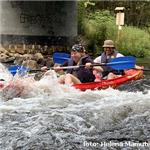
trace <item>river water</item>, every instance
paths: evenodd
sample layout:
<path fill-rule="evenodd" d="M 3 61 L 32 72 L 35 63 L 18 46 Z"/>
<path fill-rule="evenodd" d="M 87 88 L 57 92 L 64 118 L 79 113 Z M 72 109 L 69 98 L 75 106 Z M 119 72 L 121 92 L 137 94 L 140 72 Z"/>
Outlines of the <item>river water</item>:
<path fill-rule="evenodd" d="M 91 150 L 100 149 L 104 150 L 121 149 L 127 150 L 138 149 L 150 149 L 150 81 L 149 76 L 138 81 L 132 82 L 122 86 L 118 89 L 114 89 L 110 88 L 105 90 L 97 90 L 93 91 L 89 90 L 84 92 L 75 89 L 64 85 L 59 85 L 56 81 L 56 75 L 52 72 L 51 76 L 46 76 L 39 81 L 37 81 L 33 84 L 29 84 L 32 82 L 24 82 L 27 86 L 26 93 L 18 98 L 13 98 L 7 101 L 6 101 L 1 92 L 0 97 L 0 150 L 70 150 L 74 149 Z M 11 75 L 7 72 L 2 72 L 6 74 L 2 77 L 11 78 Z"/>

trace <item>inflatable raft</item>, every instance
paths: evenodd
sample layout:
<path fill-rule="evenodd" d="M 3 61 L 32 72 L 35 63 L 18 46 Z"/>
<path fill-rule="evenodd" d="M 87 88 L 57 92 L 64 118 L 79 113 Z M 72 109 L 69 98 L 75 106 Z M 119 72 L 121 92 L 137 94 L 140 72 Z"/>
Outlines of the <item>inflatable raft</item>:
<path fill-rule="evenodd" d="M 80 89 L 82 91 L 88 90 L 91 89 L 89 90 L 100 89 L 105 89 L 110 87 L 115 88 L 129 81 L 133 80 L 137 80 L 142 78 L 143 76 L 143 72 L 142 70 L 130 69 L 131 70 L 126 70 L 125 73 L 126 74 L 122 76 L 114 79 L 106 80 L 102 80 L 99 82 L 93 82 L 78 84 L 74 84 L 73 87 L 77 88 L 75 89 Z"/>

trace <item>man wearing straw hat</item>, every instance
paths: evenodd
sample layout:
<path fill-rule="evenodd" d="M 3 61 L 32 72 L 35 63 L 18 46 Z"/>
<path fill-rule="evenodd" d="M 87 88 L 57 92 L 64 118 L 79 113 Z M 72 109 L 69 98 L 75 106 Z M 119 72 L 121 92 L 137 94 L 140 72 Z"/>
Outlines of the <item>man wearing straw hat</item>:
<path fill-rule="evenodd" d="M 100 57 L 95 58 L 94 62 L 97 63 L 108 63 L 112 60 L 111 59 L 119 57 L 124 57 L 124 55 L 123 55 L 116 50 L 114 44 L 115 43 L 111 40 L 105 40 L 103 46 L 104 50 Z M 100 78 L 108 79 L 112 79 L 122 75 L 124 75 L 124 70 L 115 70 L 108 66 L 100 66 L 102 67 L 98 66 L 100 67 L 94 67 L 93 74 L 94 74 L 96 78 L 95 81 L 98 81 L 102 79 Z M 144 67 L 143 66 L 139 66 L 135 65 L 135 68 L 138 69 L 144 69 Z"/>
<path fill-rule="evenodd" d="M 111 59 L 119 57 L 125 57 L 115 49 L 114 42 L 111 40 L 105 40 L 103 46 L 104 50 L 100 57 L 95 58 L 94 62 L 97 63 L 108 63 L 112 60 Z M 124 74 L 124 72 L 122 69 L 121 71 L 115 70 L 108 66 L 104 66 L 100 67 L 94 67 L 94 69 L 93 73 L 96 77 L 96 81 L 98 81 L 101 77 L 103 78 L 112 79 Z M 101 73 L 98 73 L 99 72 Z"/>

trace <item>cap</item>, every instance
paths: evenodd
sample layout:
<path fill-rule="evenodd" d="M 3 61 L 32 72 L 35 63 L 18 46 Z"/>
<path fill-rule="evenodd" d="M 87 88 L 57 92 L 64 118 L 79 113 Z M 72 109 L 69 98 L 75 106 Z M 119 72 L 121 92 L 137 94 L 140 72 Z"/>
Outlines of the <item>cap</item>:
<path fill-rule="evenodd" d="M 85 51 L 85 49 L 83 45 L 81 44 L 75 44 L 74 46 L 73 44 L 71 51 L 86 52 Z"/>

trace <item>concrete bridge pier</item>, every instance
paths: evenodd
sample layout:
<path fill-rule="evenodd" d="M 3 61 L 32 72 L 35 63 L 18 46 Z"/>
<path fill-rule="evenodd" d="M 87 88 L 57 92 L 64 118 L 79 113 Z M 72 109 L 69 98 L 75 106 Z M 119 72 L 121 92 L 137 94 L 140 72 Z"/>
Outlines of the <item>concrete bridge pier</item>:
<path fill-rule="evenodd" d="M 77 2 L 75 1 L 0 1 L 0 30 L 1 44 L 5 46 L 7 46 L 11 44 L 15 45 L 20 44 L 32 45 L 35 44 L 45 45 L 46 44 L 49 46 L 67 46 L 70 44 L 72 44 L 72 40 L 77 36 L 77 12 L 76 8 L 77 6 Z"/>

